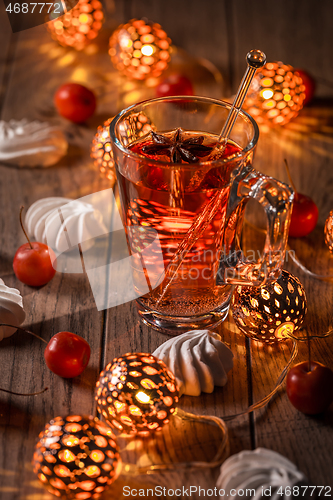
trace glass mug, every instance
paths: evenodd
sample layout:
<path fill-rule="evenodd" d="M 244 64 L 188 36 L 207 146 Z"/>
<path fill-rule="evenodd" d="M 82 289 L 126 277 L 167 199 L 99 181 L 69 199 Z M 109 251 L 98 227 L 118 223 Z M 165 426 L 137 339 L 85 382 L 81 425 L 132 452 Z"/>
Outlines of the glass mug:
<path fill-rule="evenodd" d="M 253 156 L 259 135 L 257 124 L 249 115 L 241 110 L 233 127 L 228 148 L 224 152 L 217 146 L 209 157 L 195 159 L 196 163 L 183 163 L 178 155 L 171 160 L 160 154 L 147 156 L 138 153 L 141 142 L 153 137 L 149 130 L 174 137 L 178 128 L 181 135 L 192 138 L 205 137 L 205 143 L 216 143 L 228 115 L 231 104 L 203 97 L 186 97 L 155 98 L 125 109 L 114 118 L 110 126 L 110 134 L 119 189 L 122 219 L 132 260 L 132 271 L 139 315 L 145 324 L 168 334 L 177 334 L 193 329 L 212 328 L 225 319 L 228 312 L 233 286 L 239 284 L 258 286 L 266 280 L 276 279 L 280 273 L 285 254 L 293 197 L 292 189 L 279 181 L 255 171 L 252 167 Z M 263 207 L 267 217 L 267 237 L 261 258 L 255 262 L 249 262 L 244 257 L 239 244 L 246 203 L 251 198 L 257 200 Z M 226 151 L 233 153 L 226 157 Z"/>

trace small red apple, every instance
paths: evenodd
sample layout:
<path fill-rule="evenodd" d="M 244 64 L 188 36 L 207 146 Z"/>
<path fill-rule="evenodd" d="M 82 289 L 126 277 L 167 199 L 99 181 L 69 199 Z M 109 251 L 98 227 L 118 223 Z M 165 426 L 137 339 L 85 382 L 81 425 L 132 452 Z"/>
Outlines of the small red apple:
<path fill-rule="evenodd" d="M 54 335 L 49 342 L 44 352 L 44 356 L 46 364 L 51 371 L 64 378 L 72 378 L 81 374 L 88 364 L 90 356 L 90 347 L 87 341 L 80 336 L 70 332 L 64 331 L 66 332 L 60 332 Z"/>
<path fill-rule="evenodd" d="M 309 197 L 303 194 L 299 193 L 295 193 L 294 202 L 292 211 L 291 220 L 289 231 L 289 236 L 294 237 L 302 237 L 307 235 L 313 231 L 316 226 L 318 219 L 319 212 L 317 207 L 313 200 Z"/>
<path fill-rule="evenodd" d="M 31 242 L 21 245 L 15 254 L 13 262 L 13 269 L 16 276 L 20 281 L 27 285 L 34 287 L 39 287 L 44 285 L 50 281 L 54 276 L 56 272 L 55 265 L 56 257 L 52 249 L 47 246 L 46 244 L 38 242 Z"/>
<path fill-rule="evenodd" d="M 333 371 L 329 368 L 322 364 L 314 361 L 310 361 L 310 372 L 309 370 L 309 361 L 304 361 L 291 368 L 287 375 L 286 382 L 286 388 L 288 397 L 292 405 L 301 412 L 306 414 L 313 415 L 321 413 L 329 407 L 333 400 Z"/>
<path fill-rule="evenodd" d="M 303 83 L 305 87 L 305 98 L 303 102 L 303 106 L 306 106 L 313 98 L 315 91 L 316 87 L 316 83 L 312 76 L 309 73 L 302 69 L 296 69 L 303 81 Z"/>
<path fill-rule="evenodd" d="M 156 93 L 157 97 L 162 97 L 182 95 L 193 95 L 193 87 L 191 82 L 186 76 L 176 73 L 175 74 L 171 74 L 165 78 L 157 85 L 156 89 Z"/>
<path fill-rule="evenodd" d="M 96 107 L 96 98 L 94 93 L 89 89 L 81 84 L 73 83 L 67 83 L 60 86 L 57 90 L 54 96 L 54 100 L 55 106 L 59 114 L 65 118 L 75 123 L 83 123 L 94 114 Z"/>
<path fill-rule="evenodd" d="M 37 287 L 44 285 L 50 281 L 54 277 L 56 270 L 56 257 L 52 249 L 45 244 L 40 242 L 31 242 L 24 227 L 22 219 L 22 214 L 24 207 L 21 207 L 20 212 L 20 221 L 21 227 L 26 237 L 28 242 L 19 247 L 15 254 L 13 261 L 13 269 L 16 276 L 20 281 L 30 286 Z"/>

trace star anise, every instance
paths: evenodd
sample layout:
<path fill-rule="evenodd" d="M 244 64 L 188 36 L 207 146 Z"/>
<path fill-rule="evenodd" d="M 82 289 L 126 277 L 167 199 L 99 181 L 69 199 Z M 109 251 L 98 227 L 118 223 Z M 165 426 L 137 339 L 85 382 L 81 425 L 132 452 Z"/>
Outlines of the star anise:
<path fill-rule="evenodd" d="M 150 155 L 167 155 L 173 163 L 181 163 L 181 160 L 188 163 L 195 163 L 199 161 L 200 156 L 207 155 L 213 150 L 213 147 L 207 146 L 202 144 L 204 140 L 204 136 L 199 136 L 193 137 L 183 140 L 181 137 L 181 129 L 178 128 L 172 137 L 168 137 L 162 134 L 158 134 L 153 131 L 150 132 L 152 138 L 153 144 L 141 147 L 143 152 Z"/>

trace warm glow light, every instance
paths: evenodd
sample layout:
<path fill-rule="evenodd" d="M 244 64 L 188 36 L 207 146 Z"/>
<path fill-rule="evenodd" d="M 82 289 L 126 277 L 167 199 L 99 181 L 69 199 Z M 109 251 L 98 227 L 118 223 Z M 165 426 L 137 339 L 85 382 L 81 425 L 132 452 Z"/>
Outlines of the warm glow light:
<path fill-rule="evenodd" d="M 102 175 L 111 181 L 112 186 L 115 182 L 116 178 L 115 173 L 113 155 L 111 145 L 111 140 L 109 134 L 109 128 L 112 118 L 110 118 L 104 122 L 104 124 L 98 127 L 91 146 L 91 156 L 94 160 L 94 164 L 99 170 Z"/>
<path fill-rule="evenodd" d="M 142 379 L 140 382 L 143 388 L 150 390 L 153 389 L 157 389 L 158 387 L 152 380 L 148 379 Z"/>
<path fill-rule="evenodd" d="M 135 405 L 131 405 L 129 408 L 129 413 L 130 411 L 131 415 L 137 416 L 141 416 L 142 414 L 141 410 L 136 406 Z"/>
<path fill-rule="evenodd" d="M 170 60 L 171 45 L 171 41 L 159 24 L 144 20 L 133 19 L 126 24 L 120 26 L 112 35 L 109 42 L 109 53 L 112 62 L 117 69 L 124 74 L 135 79 L 141 80 L 153 77 L 156 78 L 166 69 Z"/>
<path fill-rule="evenodd" d="M 292 66 L 279 62 L 271 62 L 266 64 L 258 70 L 251 84 L 243 106 L 246 111 L 253 115 L 262 130 L 268 130 L 268 127 L 274 125 L 283 125 L 289 122 L 292 118 L 296 117 L 303 105 L 305 95 L 303 89 L 303 82 L 299 74 Z"/>
<path fill-rule="evenodd" d="M 47 28 L 53 38 L 61 45 L 67 47 L 71 47 L 77 50 L 82 50 L 96 38 L 104 20 L 104 16 L 100 0 L 79 0 L 76 5 L 59 18 L 53 21 L 50 13 L 50 22 L 46 23 Z"/>
<path fill-rule="evenodd" d="M 95 466 L 88 466 L 84 471 L 87 476 L 92 477 L 98 477 L 100 475 L 100 471 L 99 467 Z"/>
<path fill-rule="evenodd" d="M 115 407 L 118 412 L 120 412 L 126 408 L 126 407 L 125 403 L 122 403 L 118 401 L 115 401 L 114 404 Z"/>
<path fill-rule="evenodd" d="M 261 94 L 264 99 L 270 99 L 273 95 L 274 94 L 273 90 L 269 89 L 265 90 L 263 90 Z"/>
<path fill-rule="evenodd" d="M 96 386 L 95 398 L 97 402 L 97 409 L 106 419 L 111 427 L 115 427 L 125 434 L 147 436 L 150 432 L 159 430 L 168 422 L 171 415 L 174 411 L 179 398 L 179 390 L 174 376 L 163 362 L 150 354 L 144 353 L 129 353 L 113 360 L 112 364 L 108 364 L 101 374 Z M 132 202 L 131 209 L 136 211 L 136 203 Z M 121 385 L 117 382 L 122 379 Z"/>
<path fill-rule="evenodd" d="M 331 211 L 327 219 L 326 220 L 324 229 L 325 237 L 325 242 L 328 247 L 330 252 L 333 253 L 333 211 Z"/>
<path fill-rule="evenodd" d="M 64 461 L 67 462 L 71 462 L 75 460 L 76 458 L 76 457 L 70 450 L 66 449 L 59 452 L 59 458 Z"/>
<path fill-rule="evenodd" d="M 273 85 L 273 81 L 272 78 L 265 78 L 261 80 L 261 85 L 264 87 L 271 87 L 269 86 Z"/>
<path fill-rule="evenodd" d="M 81 14 L 79 17 L 79 22 L 82 23 L 87 23 L 89 19 L 88 15 L 86 14 Z"/>
<path fill-rule="evenodd" d="M 117 478 L 120 472 L 120 465 L 119 448 L 116 442 L 116 438 L 111 429 L 97 418 L 71 415 L 63 419 L 57 417 L 48 423 L 39 436 L 40 440 L 36 446 L 33 458 L 34 471 L 47 490 L 57 497 L 85 500 L 99 498 L 100 494 Z M 75 449 L 76 455 L 69 449 L 64 448 L 66 442 L 73 444 L 75 436 L 66 434 L 74 432 L 79 433 L 78 445 Z M 60 447 L 54 448 L 53 444 L 48 445 L 47 441 L 57 436 L 62 444 L 55 443 Z M 91 465 L 92 461 L 100 465 Z M 105 439 L 107 435 L 111 439 Z M 52 452 L 52 460 L 49 459 Z"/>
<path fill-rule="evenodd" d="M 63 465 L 56 465 L 54 468 L 54 472 L 58 475 L 62 477 L 69 477 L 71 474 L 70 469 Z"/>
<path fill-rule="evenodd" d="M 141 49 L 142 54 L 146 56 L 151 56 L 153 53 L 154 52 L 154 48 L 150 45 L 143 45 Z"/>
<path fill-rule="evenodd" d="M 266 100 L 263 104 L 264 109 L 270 109 L 275 107 L 276 106 L 276 102 L 272 99 L 270 100 Z"/>
<path fill-rule="evenodd" d="M 288 334 L 292 334 L 295 329 L 295 327 L 294 323 L 290 322 L 285 322 L 287 323 L 284 323 L 275 330 L 275 335 L 277 339 L 281 339 L 286 338 L 290 335 Z"/>
<path fill-rule="evenodd" d="M 271 343 L 284 340 L 295 331 L 300 328 L 306 313 L 306 299 L 304 290 L 298 278 L 283 269 L 281 276 L 275 282 L 267 283 L 259 287 L 236 287 L 232 300 L 231 308 L 234 320 L 239 329 L 246 335 L 251 338 L 260 342 Z"/>
<path fill-rule="evenodd" d="M 105 458 L 105 456 L 103 452 L 99 450 L 95 450 L 91 452 L 90 457 L 93 461 L 99 463 L 97 462 L 102 462 Z"/>
<path fill-rule="evenodd" d="M 140 403 L 144 403 L 146 404 L 150 402 L 150 397 L 146 394 L 144 392 L 140 392 L 136 394 L 136 398 Z"/>
<path fill-rule="evenodd" d="M 70 435 L 63 438 L 64 445 L 65 444 L 67 446 L 77 446 L 75 445 L 79 444 L 79 440 L 76 436 L 72 435 Z"/>

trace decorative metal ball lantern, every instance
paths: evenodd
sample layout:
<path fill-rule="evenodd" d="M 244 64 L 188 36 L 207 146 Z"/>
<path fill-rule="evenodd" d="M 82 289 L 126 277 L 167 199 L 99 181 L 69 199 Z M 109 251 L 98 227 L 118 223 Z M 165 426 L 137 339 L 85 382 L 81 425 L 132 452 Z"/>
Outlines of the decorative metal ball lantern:
<path fill-rule="evenodd" d="M 98 126 L 97 131 L 92 142 L 91 151 L 91 156 L 94 160 L 94 165 L 98 168 L 102 175 L 114 183 L 116 177 L 115 176 L 114 162 L 109 132 L 109 128 L 112 118 L 107 119 L 103 125 Z"/>
<path fill-rule="evenodd" d="M 79 0 L 77 4 L 62 16 L 45 24 L 53 39 L 54 39 L 61 45 L 67 47 L 71 47 L 79 51 L 83 49 L 96 38 L 104 20 L 104 16 L 100 0 Z"/>
<path fill-rule="evenodd" d="M 96 394 L 97 408 L 109 425 L 128 435 L 136 435 L 147 436 L 150 432 L 161 430 L 163 426 L 169 422 L 170 416 L 174 413 L 179 397 L 179 392 L 175 378 L 163 361 L 148 353 L 128 353 L 114 360 L 106 366 L 105 370 L 101 372 L 99 380 L 96 385 Z"/>
<path fill-rule="evenodd" d="M 119 475 L 121 468 L 121 462 L 115 436 L 110 428 L 96 418 L 74 415 L 63 418 L 59 416 L 51 420 L 40 434 L 33 458 L 34 471 L 47 490 L 55 496 L 68 499 L 97 499 Z"/>
<path fill-rule="evenodd" d="M 122 136 L 122 141 L 125 146 L 129 145 L 136 140 L 148 134 L 154 128 L 152 123 L 150 119 L 142 112 L 137 112 L 139 113 L 134 113 L 124 120 L 119 128 L 120 132 Z"/>
<path fill-rule="evenodd" d="M 114 183 L 116 179 L 113 154 L 111 145 L 111 141 L 109 131 L 110 124 L 113 118 L 108 118 L 103 125 L 99 126 L 92 142 L 90 155 L 94 160 L 94 165 L 101 173 L 101 174 Z M 123 141 L 125 145 L 129 144 L 140 137 L 147 135 L 152 128 L 150 119 L 142 112 L 140 112 L 130 116 L 129 118 L 125 120 L 122 126 Z"/>
<path fill-rule="evenodd" d="M 270 343 L 285 340 L 291 334 L 301 326 L 307 311 L 307 304 L 305 291 L 299 279 L 287 271 L 283 270 L 280 277 L 275 281 L 263 285 L 259 287 L 245 286 L 237 286 L 232 297 L 231 308 L 234 320 L 238 328 L 247 336 L 255 340 L 266 343 Z"/>
<path fill-rule="evenodd" d="M 289 122 L 292 118 L 296 117 L 298 113 L 303 106 L 303 102 L 305 98 L 305 86 L 298 72 L 290 65 L 284 64 L 281 62 L 268 62 L 262 68 L 258 70 L 251 84 L 246 98 L 243 107 L 246 111 L 254 117 L 258 124 L 275 125 L 283 125 Z"/>
<path fill-rule="evenodd" d="M 159 24 L 144 20 L 132 19 L 128 23 L 119 26 L 110 38 L 109 45 L 109 53 L 112 62 L 116 69 L 125 75 L 134 79 L 143 80 L 149 77 L 158 77 L 167 67 L 170 61 L 171 41 L 165 32 Z"/>
<path fill-rule="evenodd" d="M 333 254 L 333 210 L 332 210 L 329 215 L 325 223 L 325 229 L 324 227 L 325 235 L 325 242 L 329 249 L 332 254 Z"/>

